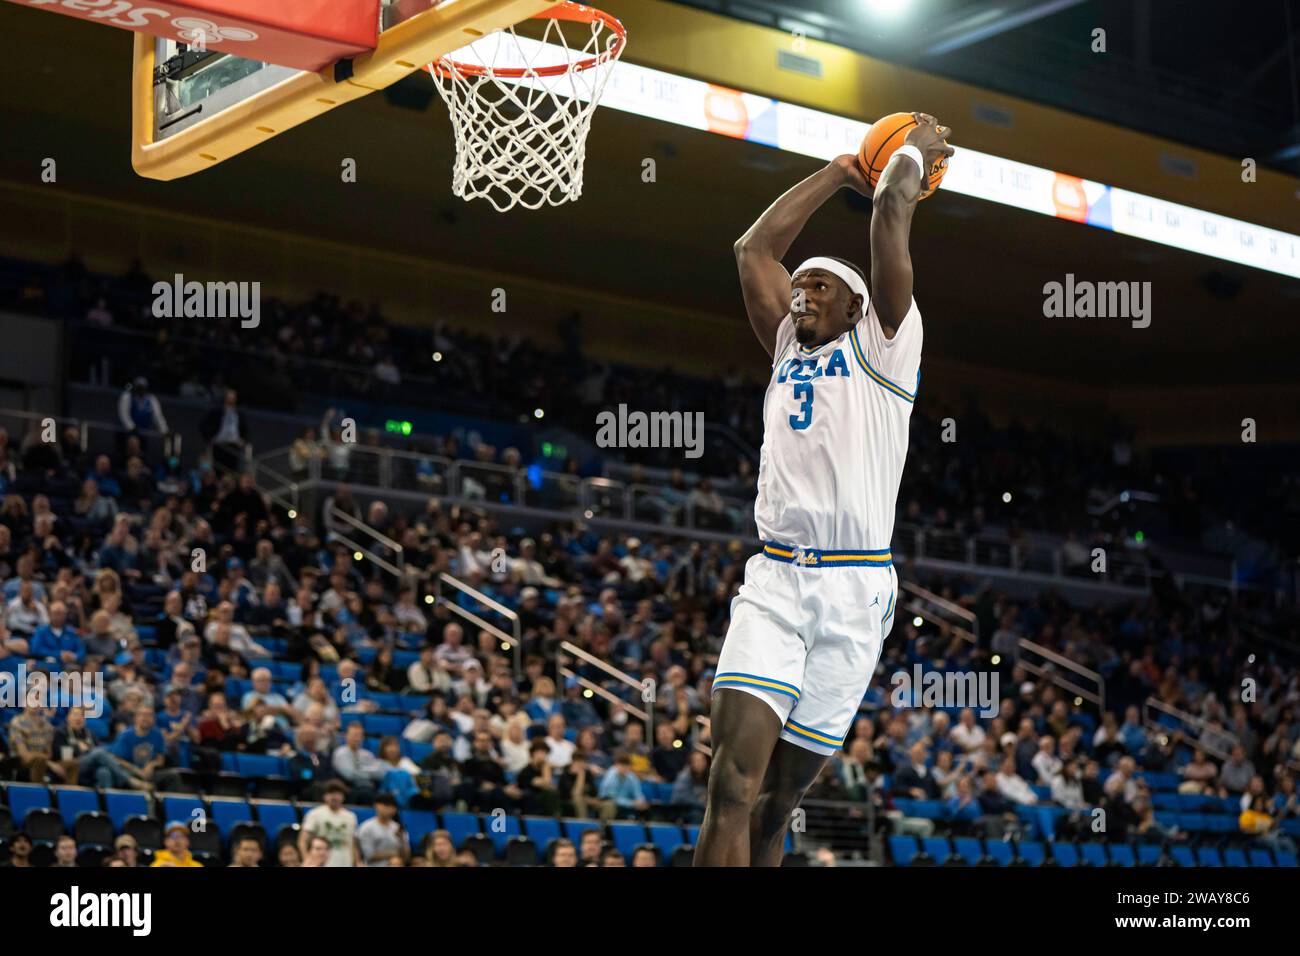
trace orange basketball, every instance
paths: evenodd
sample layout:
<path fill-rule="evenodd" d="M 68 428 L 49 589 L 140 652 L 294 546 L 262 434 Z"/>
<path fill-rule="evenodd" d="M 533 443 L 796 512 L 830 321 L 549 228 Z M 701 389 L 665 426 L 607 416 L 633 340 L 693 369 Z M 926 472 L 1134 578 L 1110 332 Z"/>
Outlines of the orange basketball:
<path fill-rule="evenodd" d="M 903 145 L 908 132 L 918 124 L 911 112 L 899 112 L 880 118 L 872 125 L 863 141 L 858 154 L 858 161 L 873 189 L 878 183 L 879 177 L 894 152 Z M 928 176 L 928 186 L 920 194 L 921 199 L 928 197 L 939 185 L 946 171 L 948 163 L 947 157 L 942 157 L 932 166 Z"/>

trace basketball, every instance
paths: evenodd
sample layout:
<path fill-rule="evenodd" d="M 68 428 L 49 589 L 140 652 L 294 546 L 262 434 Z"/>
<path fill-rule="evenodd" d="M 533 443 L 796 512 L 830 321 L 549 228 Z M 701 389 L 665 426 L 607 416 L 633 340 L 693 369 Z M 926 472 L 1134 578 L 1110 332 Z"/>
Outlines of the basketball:
<path fill-rule="evenodd" d="M 917 123 L 911 112 L 899 112 L 879 118 L 871 127 L 863 141 L 858 154 L 858 161 L 873 188 L 878 184 L 879 177 L 893 154 L 903 144 L 908 133 Z M 944 156 L 934 164 L 929 172 L 927 188 L 920 193 L 920 199 L 927 198 L 939 185 L 947 169 L 948 161 Z"/>

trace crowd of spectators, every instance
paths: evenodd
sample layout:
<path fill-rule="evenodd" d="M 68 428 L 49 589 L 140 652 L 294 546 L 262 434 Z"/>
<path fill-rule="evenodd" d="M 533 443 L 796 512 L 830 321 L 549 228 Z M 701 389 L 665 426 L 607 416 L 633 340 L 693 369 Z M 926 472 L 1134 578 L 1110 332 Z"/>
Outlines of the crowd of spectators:
<path fill-rule="evenodd" d="M 90 720 L 80 708 L 4 711 L 3 767 L 9 779 L 165 792 L 191 779 L 208 785 L 228 752 L 282 756 L 297 799 L 315 803 L 295 848 L 276 847 L 277 860 L 378 863 L 413 854 L 395 834 L 405 807 L 699 822 L 707 790 L 709 685 L 748 552 L 737 540 L 729 545 L 612 535 L 567 522 L 528 532 L 433 497 L 414 514 L 372 505 L 366 514 L 405 546 L 407 567 L 428 574 L 449 571 L 521 615 L 520 670 L 494 633 L 465 626 L 447 602 L 433 602 L 429 576 L 394 581 L 303 515 L 291 521 L 242 477 L 199 469 L 157 486 L 132 476 L 131 462 L 148 456 L 128 438 L 120 455 L 83 459 L 71 440 L 30 469 L 20 460 L 0 506 L 0 572 L 4 601 L 0 668 L 83 672 L 106 680 L 107 716 Z M 977 616 L 980 642 L 906 618 L 888 643 L 876 685 L 840 754 L 811 795 L 878 803 L 893 828 L 924 828 L 891 802 L 922 797 L 949 801 L 954 825 L 988 826 L 1047 786 L 1050 802 L 1075 812 L 1063 826 L 1087 827 L 1087 807 L 1107 808 L 1114 838 L 1153 833 L 1174 841 L 1187 835 L 1161 831 L 1140 773 L 1176 771 L 1199 793 L 1242 800 L 1242 829 L 1285 849 L 1282 822 L 1297 815 L 1292 767 L 1300 760 L 1300 679 L 1289 661 L 1255 649 L 1234 624 L 1249 609 L 1167 593 L 1117 608 L 1071 606 L 1052 592 L 1028 602 L 967 581 L 930 580 L 928 585 Z M 995 717 L 890 704 L 887 675 L 916 665 L 999 674 L 1002 690 Z M 1107 713 L 1099 715 L 1028 672 L 1018 657 L 1020 638 L 1029 638 L 1105 676 Z M 626 701 L 612 705 L 556 670 L 557 648 L 566 640 L 642 682 L 632 687 L 577 659 L 573 671 Z M 1151 694 L 1204 722 L 1153 736 L 1138 716 Z M 395 694 L 406 706 L 390 733 L 372 733 L 365 724 Z M 630 711 L 653 682 L 657 721 L 652 739 Z M 348 804 L 374 804 L 378 822 L 363 834 L 350 823 Z M 184 833 L 169 833 L 167 864 L 189 865 Z M 413 856 L 429 863 L 458 851 L 431 837 Z M 491 612 L 464 596 L 456 600 L 483 616 Z M 334 498 L 344 508 L 357 507 L 343 488 Z M 1295 629 L 1295 621 L 1273 613 L 1278 627 Z"/>
<path fill-rule="evenodd" d="M 265 299 L 258 328 L 244 329 L 237 318 L 196 323 L 152 316 L 152 278 L 138 262 L 122 277 L 93 276 L 75 256 L 61 267 L 37 271 L 15 287 L 0 288 L 0 304 L 75 320 L 85 347 L 73 373 L 90 377 L 106 357 L 112 360 L 118 385 L 144 375 L 158 393 L 221 402 L 231 386 L 251 405 L 316 414 L 326 405 L 353 395 L 514 421 L 540 407 L 552 422 L 589 434 L 596 411 L 625 403 L 632 409 L 706 411 L 708 423 L 725 425 L 741 443 L 692 463 L 712 484 L 699 490 L 708 522 L 712 493 L 744 498 L 752 492 L 755 461 L 741 448 L 761 445 L 763 382 L 732 367 L 712 380 L 675 373 L 669 358 L 661 368 L 601 363 L 583 353 L 581 316 L 571 315 L 558 322 L 558 348 L 543 348 L 520 336 L 491 336 L 450 327 L 414 328 L 388 322 L 377 303 L 346 302 L 325 293 L 298 304 Z M 939 529 L 949 524 L 977 532 L 986 524 L 1009 529 L 1092 536 L 1100 531 L 1121 542 L 1141 533 L 1192 548 L 1235 550 L 1249 582 L 1272 586 L 1288 555 L 1300 550 L 1300 485 L 1287 469 L 1262 468 L 1253 450 L 1199 450 L 1192 458 L 1172 452 L 1139 453 L 1131 429 L 1118 420 L 1094 435 L 1013 421 L 995 428 L 975 404 L 947 408 L 922 401 L 914 411 L 907 487 L 904 492 Z M 681 463 L 669 449 L 638 449 L 623 452 L 629 462 L 669 468 Z M 1100 508 L 1131 489 L 1156 495 L 1155 503 L 1102 512 Z M 724 514 L 713 526 L 735 530 L 736 515 Z M 947 419 L 957 423 L 957 441 L 943 440 Z M 1238 540 L 1242 528 L 1259 540 Z"/>

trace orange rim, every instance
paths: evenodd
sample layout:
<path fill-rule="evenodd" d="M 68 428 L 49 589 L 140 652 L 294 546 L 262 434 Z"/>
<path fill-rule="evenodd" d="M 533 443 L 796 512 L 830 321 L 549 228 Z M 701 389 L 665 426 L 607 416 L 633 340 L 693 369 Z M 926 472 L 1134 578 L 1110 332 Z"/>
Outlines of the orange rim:
<path fill-rule="evenodd" d="M 621 54 L 627 36 L 626 29 L 618 19 L 598 9 L 568 0 L 533 15 L 533 19 L 563 20 L 590 24 L 599 21 L 615 35 L 615 42 L 609 48 L 575 63 L 563 64 L 539 68 L 511 68 L 491 69 L 483 65 L 465 63 L 447 58 L 428 65 L 430 73 L 452 78 L 452 70 L 441 64 L 445 63 L 461 75 L 481 77 L 492 76 L 513 79 L 529 77 L 551 77 L 587 70 L 615 59 Z"/>

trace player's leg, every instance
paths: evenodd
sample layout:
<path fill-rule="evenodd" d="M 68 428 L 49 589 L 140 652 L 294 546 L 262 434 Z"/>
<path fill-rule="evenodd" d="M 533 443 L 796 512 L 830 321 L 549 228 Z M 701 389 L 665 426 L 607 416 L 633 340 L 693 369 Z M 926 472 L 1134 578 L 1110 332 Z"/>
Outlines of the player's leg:
<path fill-rule="evenodd" d="M 750 819 L 749 866 L 780 866 L 784 855 L 784 841 L 793 813 L 830 758 L 825 754 L 809 750 L 785 740 L 778 740 Z"/>
<path fill-rule="evenodd" d="M 750 817 L 783 725 L 799 698 L 807 648 L 798 634 L 798 604 L 789 570 L 783 565 L 757 555 L 746 566 L 745 581 L 731 606 L 731 621 L 714 677 L 710 735 L 713 751 L 706 810 L 695 854 L 696 866 L 746 866 L 749 862 Z"/>
<path fill-rule="evenodd" d="M 741 689 L 719 689 L 714 698 L 711 719 L 712 761 L 709 778 L 707 805 L 694 856 L 695 866 L 747 866 L 750 859 L 749 839 L 751 815 L 782 727 L 781 719 L 768 701 Z"/>

